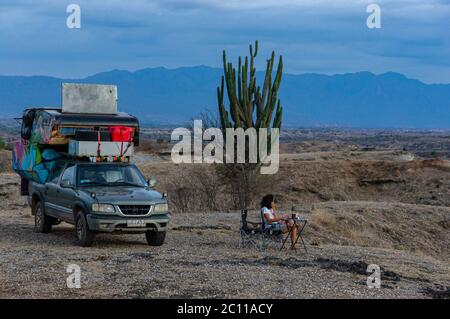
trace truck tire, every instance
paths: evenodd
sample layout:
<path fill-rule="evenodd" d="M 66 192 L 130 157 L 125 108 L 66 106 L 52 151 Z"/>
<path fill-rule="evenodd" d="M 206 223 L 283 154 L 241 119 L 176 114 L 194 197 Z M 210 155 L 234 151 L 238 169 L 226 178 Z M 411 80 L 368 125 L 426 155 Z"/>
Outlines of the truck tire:
<path fill-rule="evenodd" d="M 89 228 L 84 212 L 80 211 L 76 216 L 75 227 L 78 246 L 79 245 L 82 247 L 90 247 L 92 244 L 95 236 L 95 232 L 91 231 Z"/>
<path fill-rule="evenodd" d="M 153 246 L 161 246 L 164 242 L 166 234 L 166 232 L 160 232 L 154 231 L 148 230 L 150 231 L 146 231 L 146 238 L 148 245 Z"/>
<path fill-rule="evenodd" d="M 34 215 L 35 219 L 34 231 L 38 233 L 50 233 L 52 228 L 53 220 L 52 218 L 46 215 L 44 209 L 43 205 L 41 201 L 37 201 L 33 206 Z"/>

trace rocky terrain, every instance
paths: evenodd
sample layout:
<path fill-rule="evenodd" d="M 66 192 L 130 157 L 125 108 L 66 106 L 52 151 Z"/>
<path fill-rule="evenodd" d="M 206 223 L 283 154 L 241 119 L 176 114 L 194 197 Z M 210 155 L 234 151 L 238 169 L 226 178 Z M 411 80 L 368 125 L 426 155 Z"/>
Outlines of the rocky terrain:
<path fill-rule="evenodd" d="M 304 234 L 308 254 L 301 249 L 279 251 L 274 247 L 261 251 L 255 247 L 239 248 L 239 212 L 223 208 L 213 212 L 200 210 L 174 212 L 165 244 L 161 247 L 147 247 L 144 235 L 99 235 L 93 248 L 76 247 L 73 227 L 64 223 L 56 226 L 50 235 L 33 233 L 33 218 L 24 198 L 18 196 L 19 178 L 9 170 L 9 151 L 0 151 L 0 298 L 298 298 L 450 298 L 450 162 L 444 158 L 424 158 L 419 154 L 401 149 L 367 149 L 350 142 L 327 141 L 323 140 L 282 145 L 280 173 L 273 177 L 269 191 L 276 195 L 281 211 L 290 213 L 293 205 L 308 221 Z M 169 190 L 169 199 L 185 192 L 196 181 L 183 178 L 191 167 L 171 163 L 166 150 L 156 142 L 139 153 L 135 160 L 147 177 L 154 176 L 159 180 L 159 191 Z M 70 289 L 66 287 L 67 267 L 70 263 L 81 266 L 81 289 Z M 367 268 L 371 263 L 381 266 L 381 289 L 369 288 L 367 284 Z M 248 219 L 257 220 L 257 200 Z"/>
<path fill-rule="evenodd" d="M 273 298 L 449 298 L 449 224 L 450 208 L 442 206 L 419 205 L 399 203 L 351 201 L 329 201 L 306 207 L 304 215 L 309 221 L 304 236 L 308 249 L 307 255 L 302 249 L 279 251 L 273 247 L 261 252 L 254 247 L 239 249 L 239 213 L 234 211 L 207 213 L 182 213 L 174 214 L 165 244 L 161 247 L 148 247 L 143 235 L 99 235 L 93 248 L 80 248 L 75 245 L 74 230 L 70 225 L 63 224 L 56 226 L 51 234 L 38 234 L 33 232 L 33 219 L 25 199 L 17 196 L 19 178 L 13 174 L 4 173 L 0 175 L 0 298 L 93 298 Z M 79 264 L 82 272 L 82 289 L 67 289 L 66 284 L 68 264 Z M 368 264 L 378 264 L 382 270 L 382 285 L 380 289 L 366 287 Z M 258 219 L 254 211 L 250 219 Z"/>

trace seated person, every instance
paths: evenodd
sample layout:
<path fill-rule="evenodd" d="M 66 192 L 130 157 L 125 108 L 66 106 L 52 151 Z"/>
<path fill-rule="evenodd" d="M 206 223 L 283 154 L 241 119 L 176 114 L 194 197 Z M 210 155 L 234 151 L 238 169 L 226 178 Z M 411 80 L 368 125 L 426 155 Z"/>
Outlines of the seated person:
<path fill-rule="evenodd" d="M 262 223 L 265 225 L 266 229 L 270 228 L 273 230 L 281 231 L 285 233 L 289 232 L 294 222 L 291 220 L 286 224 L 286 215 L 279 216 L 278 211 L 276 207 L 274 194 L 269 194 L 264 196 L 261 203 L 261 213 Z M 291 236 L 291 249 L 295 249 L 294 244 L 296 240 L 297 235 L 297 231 L 300 231 L 300 225 L 298 225 L 292 229 Z"/>

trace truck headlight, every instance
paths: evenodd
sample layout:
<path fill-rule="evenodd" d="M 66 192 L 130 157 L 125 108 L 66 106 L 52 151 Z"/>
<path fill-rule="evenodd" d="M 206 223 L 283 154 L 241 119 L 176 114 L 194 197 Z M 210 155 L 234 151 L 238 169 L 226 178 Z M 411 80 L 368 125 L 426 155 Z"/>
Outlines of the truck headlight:
<path fill-rule="evenodd" d="M 168 204 L 166 203 L 162 203 L 160 204 L 155 204 L 154 206 L 153 213 L 157 213 L 156 214 L 160 213 L 164 213 L 168 212 L 169 208 L 168 209 Z"/>
<path fill-rule="evenodd" d="M 115 211 L 115 209 L 113 205 L 107 204 L 92 204 L 92 211 L 96 212 L 107 213 L 114 213 Z"/>

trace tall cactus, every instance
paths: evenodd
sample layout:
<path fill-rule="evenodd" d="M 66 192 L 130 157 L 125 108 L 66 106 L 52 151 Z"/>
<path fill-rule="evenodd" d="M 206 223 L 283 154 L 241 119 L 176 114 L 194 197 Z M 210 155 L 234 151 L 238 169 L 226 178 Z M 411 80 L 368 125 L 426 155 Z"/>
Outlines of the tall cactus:
<path fill-rule="evenodd" d="M 218 106 L 221 126 L 224 131 L 228 128 L 241 128 L 245 130 L 249 128 L 261 129 L 268 128 L 267 151 L 271 153 L 271 128 L 281 128 L 283 109 L 278 95 L 282 74 L 283 62 L 280 56 L 275 78 L 272 80 L 275 58 L 274 51 L 267 63 L 264 81 L 261 88 L 256 79 L 256 70 L 254 61 L 258 52 L 258 40 L 254 47 L 250 45 L 250 56 L 245 56 L 244 64 L 239 56 L 237 72 L 233 65 L 227 61 L 225 49 L 223 53 L 223 62 L 224 74 L 221 79 L 221 85 L 217 88 Z M 255 196 L 255 184 L 259 184 L 258 179 L 260 175 L 255 173 L 262 164 L 258 153 L 258 163 L 232 163 L 217 167 L 218 171 L 228 182 L 236 208 L 247 209 Z M 224 103 L 225 87 L 227 92 L 229 104 L 227 109 Z M 259 134 L 257 146 L 259 148 Z M 247 144 L 246 154 L 249 151 Z"/>
<path fill-rule="evenodd" d="M 223 61 L 224 75 L 221 79 L 221 86 L 217 88 L 218 104 L 222 129 L 231 128 L 241 128 L 246 129 L 252 127 L 256 129 L 263 128 L 281 128 L 282 114 L 283 109 L 278 95 L 282 74 L 283 63 L 282 62 L 282 56 L 280 56 L 275 78 L 272 82 L 275 54 L 273 51 L 271 57 L 267 62 L 266 71 L 262 89 L 257 83 L 256 78 L 256 69 L 254 65 L 254 61 L 258 52 L 258 42 L 256 40 L 254 50 L 252 45 L 249 46 L 250 52 L 250 63 L 247 55 L 243 64 L 240 56 L 238 60 L 238 70 L 236 79 L 236 70 L 231 63 L 227 62 L 226 53 L 224 49 L 223 54 Z M 224 88 L 226 84 L 229 103 L 229 111 L 227 111 L 224 102 Z"/>

